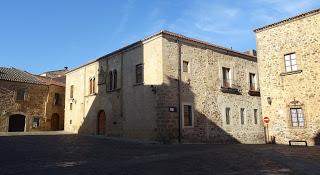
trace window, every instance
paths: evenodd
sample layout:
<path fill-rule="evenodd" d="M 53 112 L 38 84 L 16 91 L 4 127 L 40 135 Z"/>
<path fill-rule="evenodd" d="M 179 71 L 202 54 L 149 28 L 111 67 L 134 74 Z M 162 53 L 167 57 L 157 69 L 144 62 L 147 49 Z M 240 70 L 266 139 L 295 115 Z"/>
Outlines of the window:
<path fill-rule="evenodd" d="M 22 88 L 18 88 L 20 89 L 17 89 L 16 96 L 16 100 L 19 100 L 24 101 L 25 100 L 25 96 L 26 90 Z"/>
<path fill-rule="evenodd" d="M 193 126 L 193 115 L 192 106 L 190 105 L 183 105 L 183 122 L 184 126 L 189 126 L 189 127 Z"/>
<path fill-rule="evenodd" d="M 254 109 L 254 124 L 258 124 L 258 110 L 256 109 Z"/>
<path fill-rule="evenodd" d="M 96 86 L 95 80 L 95 76 L 92 80 L 92 93 L 93 95 L 96 91 L 96 89 L 94 88 L 96 88 L 95 84 Z"/>
<path fill-rule="evenodd" d="M 285 60 L 286 72 L 290 72 L 298 70 L 297 66 L 296 57 L 295 53 L 291 53 L 293 54 L 288 54 L 284 56 Z"/>
<path fill-rule="evenodd" d="M 94 94 L 95 92 L 95 77 L 91 78 L 89 80 L 89 94 Z"/>
<path fill-rule="evenodd" d="M 60 98 L 59 93 L 55 93 L 53 103 L 55 105 L 59 105 Z"/>
<path fill-rule="evenodd" d="M 189 71 L 189 62 L 187 61 L 183 61 L 183 72 L 188 73 Z"/>
<path fill-rule="evenodd" d="M 136 66 L 136 83 L 143 83 L 143 64 L 139 64 L 137 65 Z"/>
<path fill-rule="evenodd" d="M 114 70 L 113 73 L 113 89 L 117 89 L 117 70 Z"/>
<path fill-rule="evenodd" d="M 74 89 L 74 85 L 71 85 L 70 88 L 70 98 L 73 98 Z"/>
<path fill-rule="evenodd" d="M 113 86 L 113 72 L 111 71 L 109 71 L 109 90 L 112 90 Z"/>
<path fill-rule="evenodd" d="M 250 89 L 251 91 L 255 91 L 256 89 L 256 75 L 253 73 L 249 73 L 249 81 Z"/>
<path fill-rule="evenodd" d="M 225 110 L 226 124 L 229 125 L 230 123 L 230 109 L 228 106 Z"/>
<path fill-rule="evenodd" d="M 290 110 L 292 125 L 294 127 L 304 127 L 304 117 L 303 113 L 302 108 L 291 108 Z"/>
<path fill-rule="evenodd" d="M 246 109 L 242 108 L 240 110 L 240 117 L 241 123 L 243 126 L 244 122 L 244 110 Z"/>
<path fill-rule="evenodd" d="M 69 109 L 72 110 L 72 103 L 70 103 Z"/>
<path fill-rule="evenodd" d="M 230 76 L 231 78 L 230 73 L 230 68 L 226 68 L 224 67 L 222 68 L 223 76 L 223 87 L 229 88 L 230 86 L 231 88 L 231 81 Z"/>
<path fill-rule="evenodd" d="M 32 128 L 38 128 L 40 125 L 40 118 L 38 117 L 33 117 L 32 124 Z"/>

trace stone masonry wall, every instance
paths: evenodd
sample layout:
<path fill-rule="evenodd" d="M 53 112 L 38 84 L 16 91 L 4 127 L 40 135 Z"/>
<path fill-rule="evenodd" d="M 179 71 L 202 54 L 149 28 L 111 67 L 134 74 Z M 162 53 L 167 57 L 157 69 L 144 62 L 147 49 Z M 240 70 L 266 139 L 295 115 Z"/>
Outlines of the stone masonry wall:
<path fill-rule="evenodd" d="M 24 115 L 26 118 L 25 123 L 25 131 L 49 130 L 50 130 L 50 127 L 47 127 L 47 121 L 45 117 L 45 107 L 47 99 L 48 89 L 47 85 L 30 84 L 17 82 L 5 81 L 0 80 L 0 99 L 1 97 L 0 104 L 0 132 L 7 132 L 9 127 L 9 118 L 11 115 L 18 114 Z M 26 99 L 23 101 L 16 101 L 16 90 L 19 88 L 26 88 Z M 33 117 L 40 117 L 40 126 L 37 128 L 33 128 L 32 123 Z M 2 112 L 5 111 L 5 113 Z"/>
<path fill-rule="evenodd" d="M 194 127 L 183 127 L 182 132 L 183 142 L 200 142 L 223 143 L 237 142 L 246 143 L 264 143 L 264 138 L 263 127 L 261 115 L 260 97 L 252 96 L 248 95 L 249 83 L 249 72 L 257 74 L 257 63 L 253 60 L 248 60 L 219 53 L 202 45 L 180 39 L 181 49 L 181 59 L 189 62 L 189 73 L 182 72 L 182 92 L 181 94 L 182 104 L 192 104 L 194 112 Z M 177 138 L 178 133 L 179 115 L 176 113 L 167 111 L 169 106 L 178 106 L 178 89 L 177 85 L 178 71 L 178 45 L 175 38 L 165 36 L 163 40 L 163 58 L 164 82 L 158 91 L 158 120 L 159 128 L 164 128 L 164 135 L 173 138 Z M 237 80 L 238 84 L 242 89 L 242 94 L 240 95 L 225 93 L 221 92 L 222 78 L 222 66 L 230 67 L 233 72 L 233 79 Z M 231 111 L 231 125 L 225 125 L 225 107 L 230 107 Z M 245 108 L 245 124 L 240 124 L 240 108 Z M 258 109 L 258 124 L 253 124 L 253 110 Z"/>
<path fill-rule="evenodd" d="M 320 39 L 320 14 L 316 13 L 296 20 L 291 21 L 260 31 L 256 32 L 257 45 L 262 101 L 263 116 L 269 116 L 271 120 L 269 126 L 270 136 L 274 136 L 277 143 L 288 144 L 288 140 L 307 140 L 309 144 L 316 144 L 317 138 L 319 142 L 320 122 L 320 114 L 318 110 L 320 103 L 320 68 Z M 290 112 L 290 102 L 299 101 L 301 107 L 302 107 L 305 120 L 304 127 L 298 128 L 292 126 Z M 284 55 L 292 53 L 295 53 L 299 72 L 291 74 L 285 74 L 285 66 Z M 271 96 L 272 103 L 268 105 L 267 98 Z"/>

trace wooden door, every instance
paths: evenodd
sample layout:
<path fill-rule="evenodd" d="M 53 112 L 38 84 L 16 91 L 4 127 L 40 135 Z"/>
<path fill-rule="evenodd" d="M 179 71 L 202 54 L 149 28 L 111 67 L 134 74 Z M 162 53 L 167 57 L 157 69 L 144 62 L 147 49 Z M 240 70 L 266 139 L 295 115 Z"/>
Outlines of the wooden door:
<path fill-rule="evenodd" d="M 104 111 L 100 111 L 98 115 L 98 129 L 97 134 L 100 135 L 104 135 L 106 130 L 106 118 L 105 113 Z"/>

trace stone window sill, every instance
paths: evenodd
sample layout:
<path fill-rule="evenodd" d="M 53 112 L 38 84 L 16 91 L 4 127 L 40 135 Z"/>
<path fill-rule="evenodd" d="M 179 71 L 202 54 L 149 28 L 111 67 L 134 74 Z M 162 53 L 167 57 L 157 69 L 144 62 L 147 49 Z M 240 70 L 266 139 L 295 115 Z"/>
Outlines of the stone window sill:
<path fill-rule="evenodd" d="M 225 87 L 223 87 L 222 85 L 221 90 L 223 93 L 227 93 L 241 95 L 241 93 L 237 88 Z"/>
<path fill-rule="evenodd" d="M 298 74 L 302 72 L 302 70 L 295 70 L 297 71 L 285 72 L 280 74 L 280 76 L 292 75 L 293 74 Z"/>
<path fill-rule="evenodd" d="M 133 86 L 137 86 L 144 85 L 144 82 L 139 82 L 141 83 L 134 83 Z"/>
<path fill-rule="evenodd" d="M 260 91 L 253 90 L 249 90 L 248 93 L 249 95 L 254 96 L 260 96 Z"/>
<path fill-rule="evenodd" d="M 90 94 L 84 97 L 96 96 L 97 94 L 98 93 L 93 93 L 91 94 Z"/>
<path fill-rule="evenodd" d="M 120 88 L 115 88 L 117 89 L 107 90 L 107 93 L 111 93 L 116 91 L 120 91 L 122 89 Z"/>

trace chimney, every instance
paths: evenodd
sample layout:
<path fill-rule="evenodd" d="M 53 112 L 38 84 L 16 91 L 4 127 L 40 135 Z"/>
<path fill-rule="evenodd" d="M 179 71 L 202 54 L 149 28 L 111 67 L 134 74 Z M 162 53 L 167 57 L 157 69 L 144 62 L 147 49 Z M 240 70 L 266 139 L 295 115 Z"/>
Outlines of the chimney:
<path fill-rule="evenodd" d="M 244 51 L 245 54 L 253 56 L 257 56 L 256 50 L 253 49 L 245 52 Z"/>

